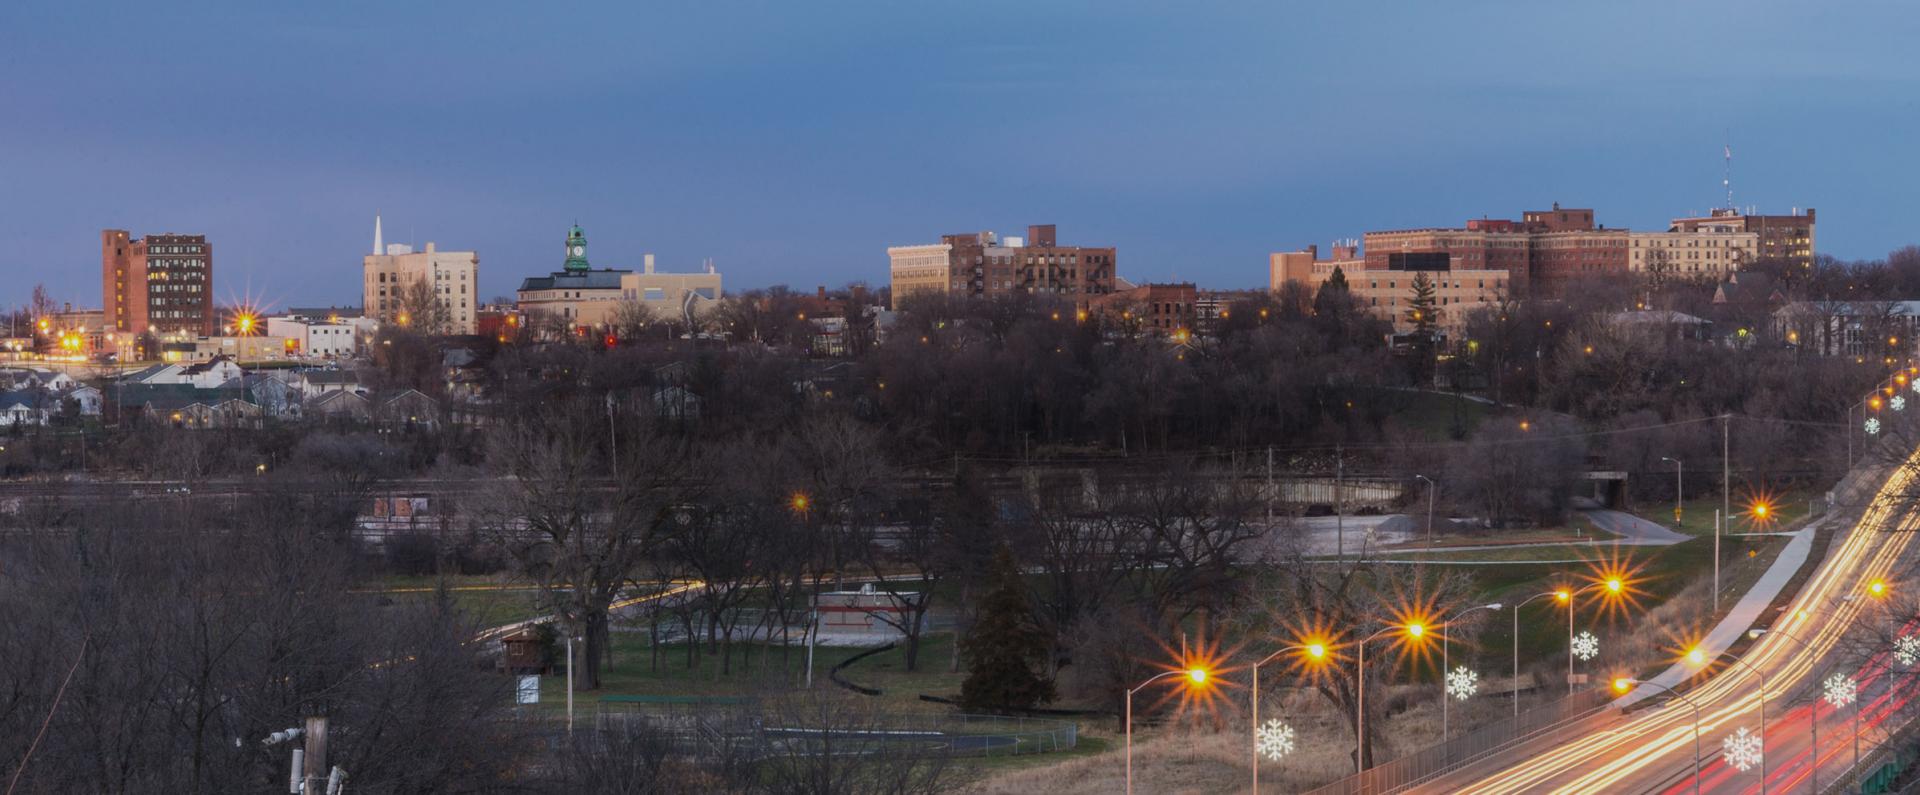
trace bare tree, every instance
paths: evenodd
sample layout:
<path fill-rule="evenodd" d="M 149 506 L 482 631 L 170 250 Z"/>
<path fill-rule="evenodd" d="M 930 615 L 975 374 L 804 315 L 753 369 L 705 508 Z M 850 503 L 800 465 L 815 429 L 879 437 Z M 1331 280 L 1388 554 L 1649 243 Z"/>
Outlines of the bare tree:
<path fill-rule="evenodd" d="M 675 511 L 691 496 L 686 441 L 660 433 L 645 417 L 621 413 L 610 428 L 598 399 L 573 396 L 553 399 L 506 417 L 492 433 L 489 460 L 513 484 L 482 509 L 485 522 L 498 541 L 517 561 L 522 572 L 540 586 L 544 601 L 569 632 L 582 633 L 585 642 L 583 688 L 597 689 L 613 605 L 631 584 L 633 575 L 674 522 Z"/>

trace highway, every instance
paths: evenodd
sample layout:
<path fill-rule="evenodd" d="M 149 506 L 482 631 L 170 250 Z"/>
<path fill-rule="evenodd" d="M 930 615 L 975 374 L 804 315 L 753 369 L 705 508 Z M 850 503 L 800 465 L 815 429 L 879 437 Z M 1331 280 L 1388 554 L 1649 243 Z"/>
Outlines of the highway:
<path fill-rule="evenodd" d="M 1901 709 L 1917 692 L 1906 678 L 1888 673 L 1903 670 L 1887 648 L 1878 650 L 1863 666 L 1842 644 L 1857 622 L 1888 622 L 1887 600 L 1871 593 L 1868 584 L 1890 576 L 1920 529 L 1920 506 L 1908 499 L 1920 453 L 1916 453 L 1888 477 L 1854 526 L 1833 544 L 1827 557 L 1788 606 L 1739 657 L 1744 666 L 1726 656 L 1707 662 L 1691 687 L 1679 687 L 1685 702 L 1644 684 L 1615 704 L 1636 707 L 1597 718 L 1576 740 L 1549 747 L 1519 747 L 1422 785 L 1413 791 L 1439 793 L 1678 793 L 1695 791 L 1695 707 L 1699 710 L 1700 792 L 1762 793 L 1760 766 L 1739 770 L 1723 759 L 1722 742 L 1741 729 L 1760 731 L 1760 676 L 1766 680 L 1766 793 L 1814 792 L 1810 720 L 1824 680 L 1838 673 L 1857 680 L 1861 754 L 1864 762 L 1883 738 L 1888 719 L 1904 719 Z M 1855 704 L 1838 708 L 1818 702 L 1819 791 L 1852 775 Z M 1920 630 L 1909 625 L 1897 635 Z"/>

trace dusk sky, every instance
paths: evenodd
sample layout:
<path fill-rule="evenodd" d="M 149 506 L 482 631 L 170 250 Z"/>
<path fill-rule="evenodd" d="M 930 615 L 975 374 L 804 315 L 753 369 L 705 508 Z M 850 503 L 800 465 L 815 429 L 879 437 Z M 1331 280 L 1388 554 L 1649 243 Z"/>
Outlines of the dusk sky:
<path fill-rule="evenodd" d="M 75 306 L 99 307 L 99 229 L 208 234 L 215 248 L 216 292 L 223 301 L 249 296 L 273 305 L 354 304 L 377 210 L 389 240 L 480 252 L 482 297 L 509 295 L 522 277 L 558 269 L 567 225 L 585 226 L 595 267 L 636 267 L 649 251 L 670 271 L 714 259 L 731 291 L 782 283 L 802 288 L 887 279 L 886 248 L 984 228 L 1020 235 L 1028 223 L 1057 223 L 1061 243 L 1118 246 L 1119 274 L 1136 282 L 1180 279 L 1220 288 L 1265 285 L 1266 254 L 1380 229 L 1444 225 L 1551 205 L 1592 206 L 1604 225 L 1664 229 L 1667 219 L 1722 204 L 1722 141 L 1733 144 L 1735 202 L 1772 213 L 1817 206 L 1820 253 L 1863 259 L 1920 239 L 1919 151 L 1920 13 L 1909 2 L 1540 2 L 1132 3 L 1108 2 L 308 3 L 4 3 L 0 18 L 0 304 L 23 304 L 36 281 Z"/>

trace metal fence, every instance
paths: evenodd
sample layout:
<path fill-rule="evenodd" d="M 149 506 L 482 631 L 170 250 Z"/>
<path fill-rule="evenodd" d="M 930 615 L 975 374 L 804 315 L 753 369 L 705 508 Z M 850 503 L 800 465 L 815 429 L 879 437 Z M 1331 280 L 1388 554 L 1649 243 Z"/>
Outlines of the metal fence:
<path fill-rule="evenodd" d="M 1481 760 L 1523 741 L 1556 742 L 1587 730 L 1586 720 L 1604 711 L 1611 697 L 1604 689 L 1582 690 L 1560 700 L 1521 711 L 1516 717 L 1490 724 L 1449 740 L 1403 756 L 1311 791 L 1310 795 L 1384 795 L 1426 782 Z"/>
<path fill-rule="evenodd" d="M 909 747 L 948 756 L 989 757 L 1047 753 L 1074 749 L 1079 738 L 1076 721 L 1031 717 L 933 713 L 869 714 L 834 727 L 768 726 L 750 699 L 730 700 L 668 699 L 659 701 L 604 703 L 592 726 L 600 732 L 648 734 L 682 753 L 697 753 L 714 748 L 761 749 L 749 753 L 754 756 L 776 746 L 787 750 L 834 747 L 836 753 L 885 753 Z"/>

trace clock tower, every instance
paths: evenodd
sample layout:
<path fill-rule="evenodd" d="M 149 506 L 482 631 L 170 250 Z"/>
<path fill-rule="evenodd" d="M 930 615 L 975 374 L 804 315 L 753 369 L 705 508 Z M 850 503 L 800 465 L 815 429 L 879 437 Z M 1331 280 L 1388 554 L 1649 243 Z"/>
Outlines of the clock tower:
<path fill-rule="evenodd" d="M 569 273 L 577 273 L 584 272 L 590 269 L 586 254 L 586 241 L 583 229 L 576 224 L 570 228 L 566 242 L 566 257 L 564 265 L 564 270 Z"/>

